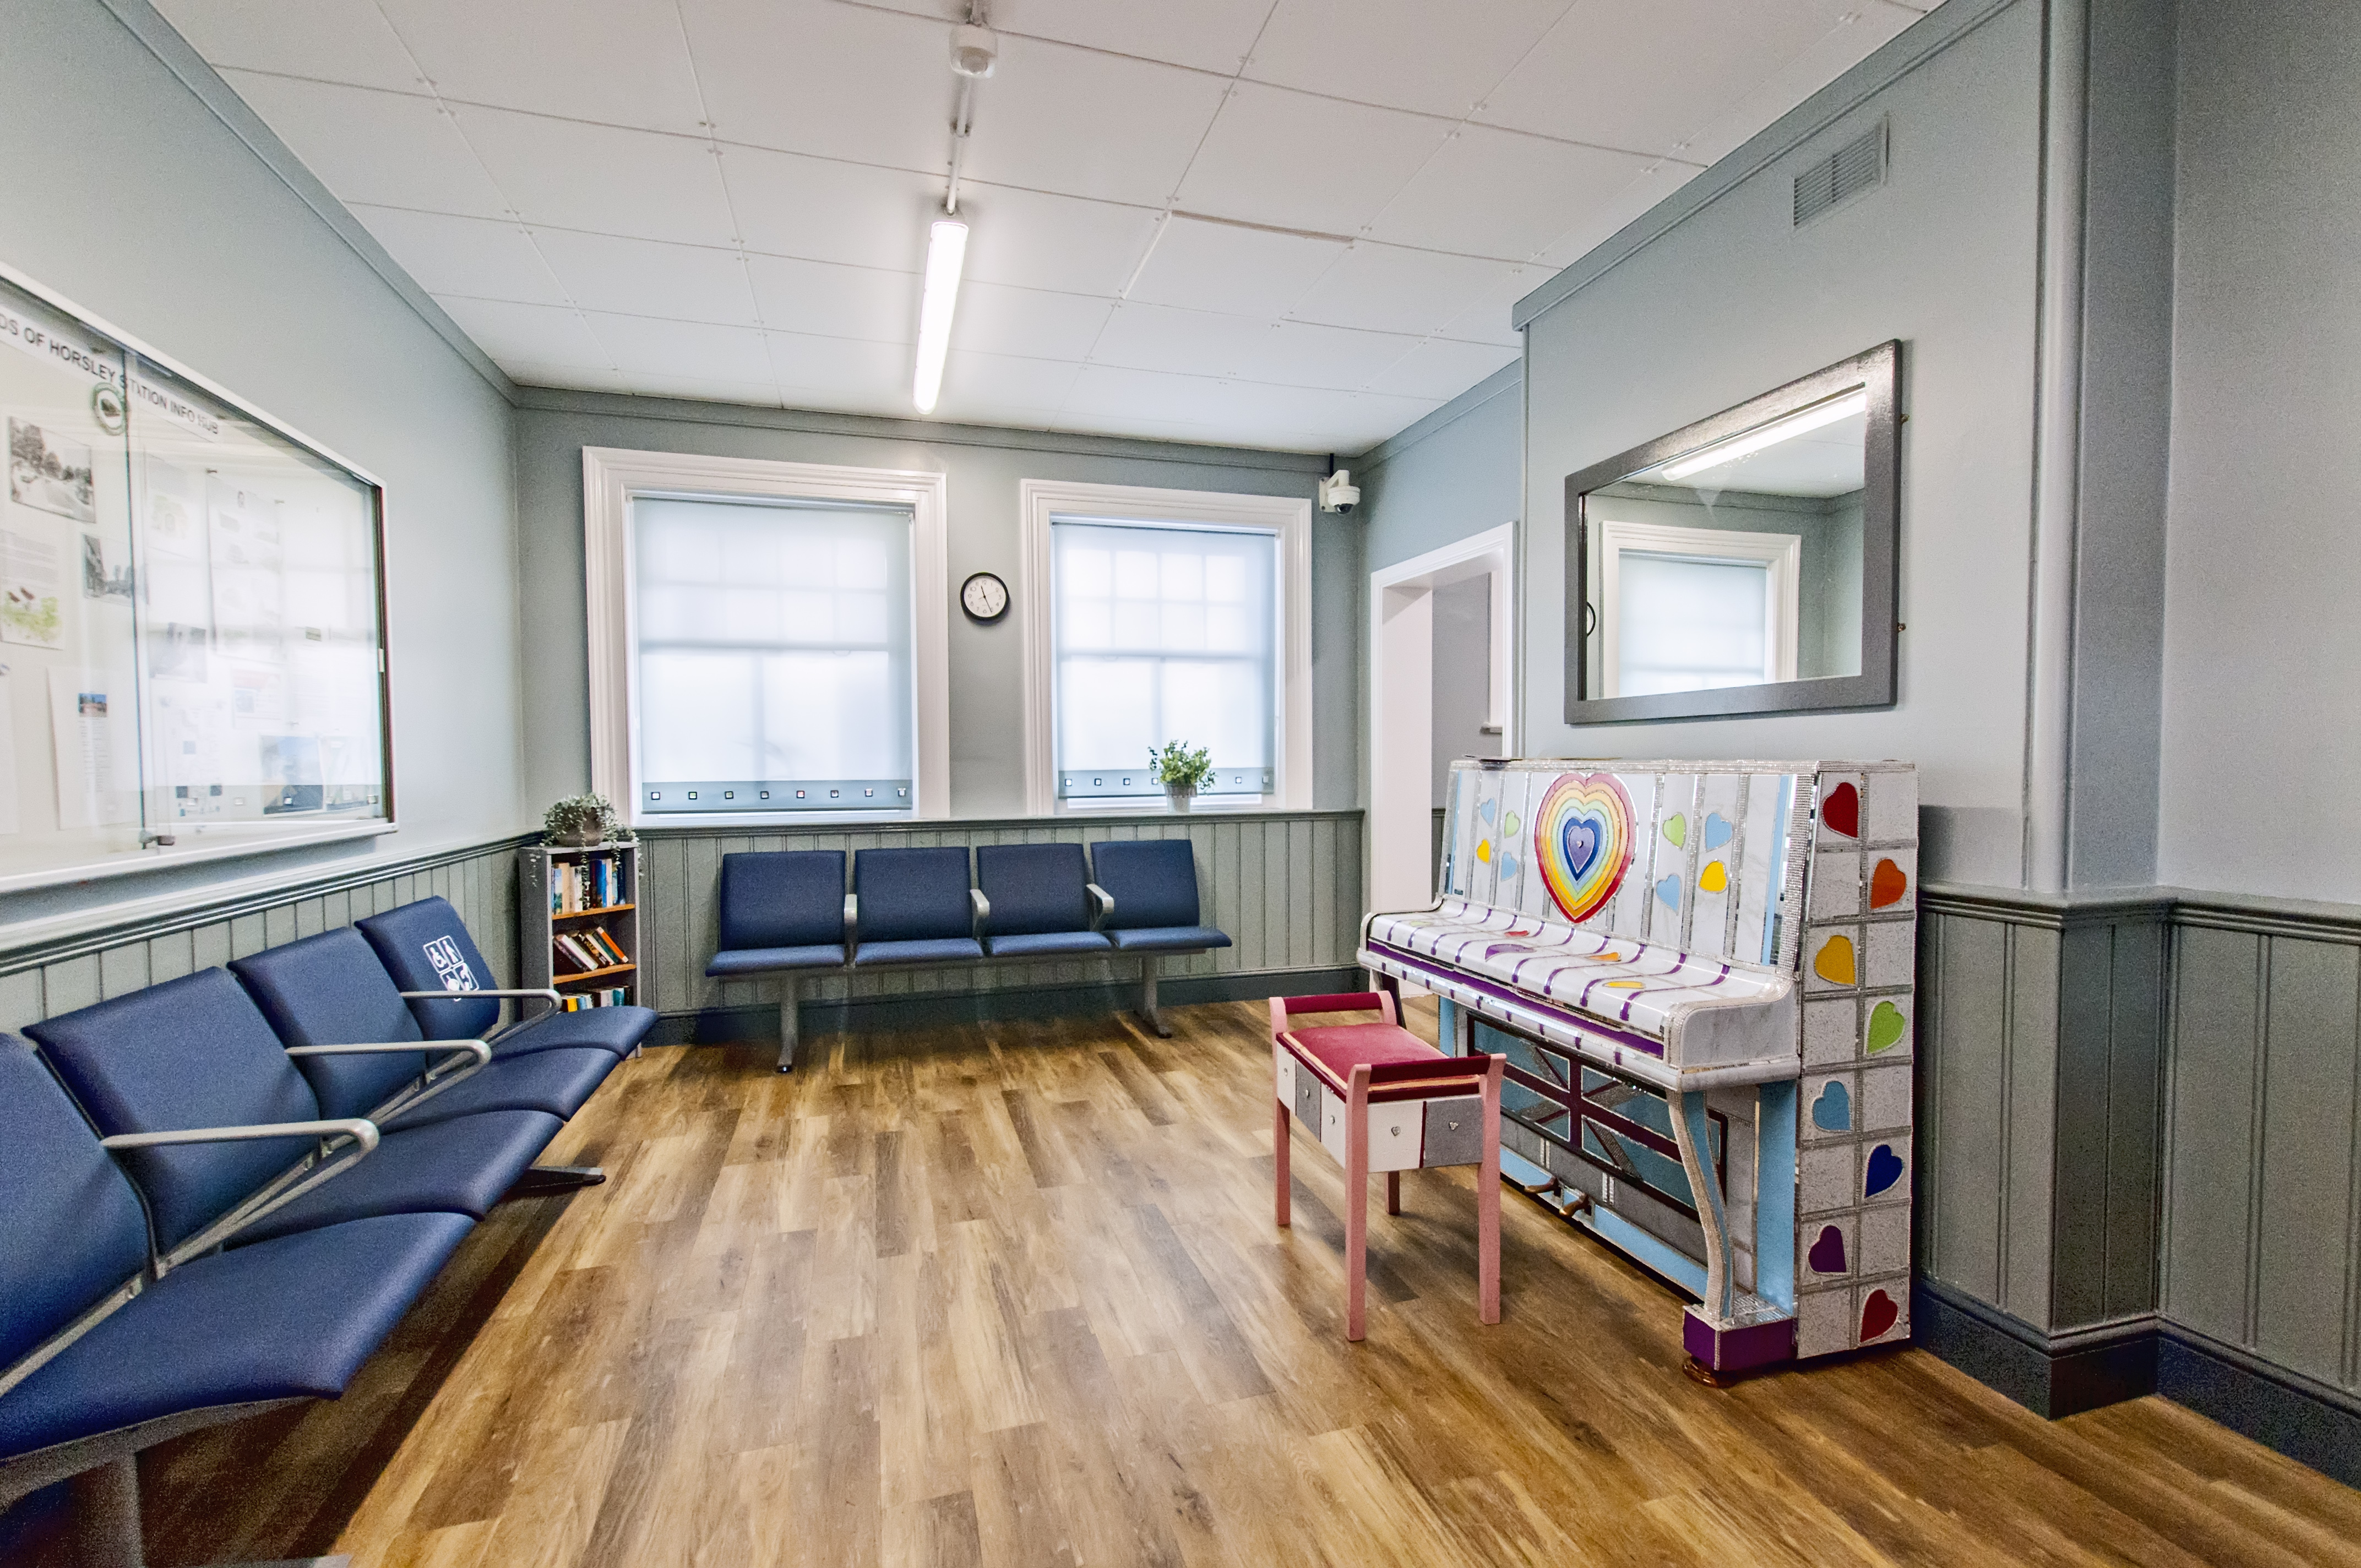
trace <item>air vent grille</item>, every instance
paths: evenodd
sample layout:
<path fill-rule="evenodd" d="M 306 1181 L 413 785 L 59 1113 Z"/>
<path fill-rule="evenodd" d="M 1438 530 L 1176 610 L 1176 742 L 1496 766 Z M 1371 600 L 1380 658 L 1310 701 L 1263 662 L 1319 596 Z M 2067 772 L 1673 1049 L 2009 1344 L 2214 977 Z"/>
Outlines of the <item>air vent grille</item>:
<path fill-rule="evenodd" d="M 1886 165 L 1886 126 L 1883 120 L 1828 157 L 1815 161 L 1794 178 L 1793 225 L 1799 227 L 1856 195 L 1884 182 Z"/>

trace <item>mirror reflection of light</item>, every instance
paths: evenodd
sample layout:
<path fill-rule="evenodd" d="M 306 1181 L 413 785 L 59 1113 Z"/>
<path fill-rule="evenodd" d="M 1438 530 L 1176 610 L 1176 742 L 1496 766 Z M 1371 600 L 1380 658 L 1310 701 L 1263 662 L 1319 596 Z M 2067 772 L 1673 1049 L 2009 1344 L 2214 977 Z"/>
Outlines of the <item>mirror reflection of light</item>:
<path fill-rule="evenodd" d="M 1665 465 L 1650 476 L 1669 483 L 1736 461 L 1814 430 L 1867 412 L 1866 389 L 1856 389 L 1712 445 Z"/>

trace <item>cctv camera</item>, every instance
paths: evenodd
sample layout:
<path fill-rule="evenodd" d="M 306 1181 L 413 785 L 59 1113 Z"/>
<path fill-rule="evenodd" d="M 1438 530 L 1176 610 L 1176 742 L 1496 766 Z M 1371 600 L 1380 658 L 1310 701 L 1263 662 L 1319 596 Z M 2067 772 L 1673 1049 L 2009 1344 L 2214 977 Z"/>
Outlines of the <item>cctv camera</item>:
<path fill-rule="evenodd" d="M 1350 514 L 1360 499 L 1360 490 L 1352 484 L 1349 470 L 1338 469 L 1320 482 L 1318 488 L 1319 504 L 1323 511 L 1340 514 Z"/>

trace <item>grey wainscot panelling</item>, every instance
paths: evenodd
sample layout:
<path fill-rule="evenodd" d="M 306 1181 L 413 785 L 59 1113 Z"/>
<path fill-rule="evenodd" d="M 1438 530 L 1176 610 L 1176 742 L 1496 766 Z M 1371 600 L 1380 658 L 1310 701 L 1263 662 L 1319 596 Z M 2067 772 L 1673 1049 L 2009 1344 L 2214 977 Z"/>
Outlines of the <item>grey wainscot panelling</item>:
<path fill-rule="evenodd" d="M 87 932 L 0 954 L 0 1027 L 15 1028 L 286 942 L 344 926 L 412 900 L 440 894 L 455 905 L 503 982 L 513 982 L 515 925 L 514 838 L 304 880 L 269 892 L 191 907 L 170 916 Z"/>
<path fill-rule="evenodd" d="M 1362 909 L 1362 817 L 1357 810 L 975 820 L 939 823 L 805 828 L 761 834 L 664 829 L 642 833 L 642 896 L 651 917 L 643 941 L 644 1000 L 675 1019 L 707 1016 L 708 1027 L 754 1025 L 754 1020 L 711 1015 L 775 1006 L 774 981 L 708 980 L 702 972 L 718 945 L 719 867 L 727 853 L 797 849 L 843 850 L 1185 838 L 1194 848 L 1203 917 L 1233 937 L 1231 948 L 1163 961 L 1169 1003 L 1227 994 L 1247 976 L 1338 970 L 1353 965 Z M 805 1003 L 841 1016 L 846 1006 L 906 998 L 954 996 L 1016 1001 L 1009 993 L 1098 987 L 1137 980 L 1137 963 L 1129 959 L 1025 964 L 922 967 L 810 977 L 802 985 Z"/>

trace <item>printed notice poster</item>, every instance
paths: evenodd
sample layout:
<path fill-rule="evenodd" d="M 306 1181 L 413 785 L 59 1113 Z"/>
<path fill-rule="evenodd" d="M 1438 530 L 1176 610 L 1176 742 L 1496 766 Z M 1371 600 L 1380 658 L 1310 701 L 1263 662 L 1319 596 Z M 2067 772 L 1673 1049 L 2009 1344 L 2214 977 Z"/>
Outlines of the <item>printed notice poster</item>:
<path fill-rule="evenodd" d="M 9 496 L 13 501 L 92 526 L 97 522 L 93 453 L 89 444 L 64 437 L 30 418 L 12 414 L 7 418 Z"/>
<path fill-rule="evenodd" d="M 58 546 L 35 534 L 0 527 L 0 641 L 44 648 L 61 648 L 64 635 L 61 606 L 63 566 Z"/>
<path fill-rule="evenodd" d="M 96 828 L 136 821 L 139 774 L 136 727 L 131 711 L 135 692 L 127 673 L 55 665 L 49 668 L 52 732 L 55 750 L 60 827 L 66 829 Z"/>

